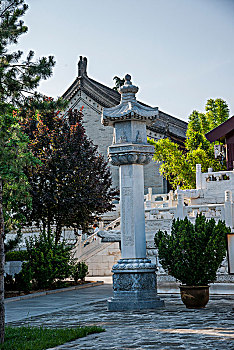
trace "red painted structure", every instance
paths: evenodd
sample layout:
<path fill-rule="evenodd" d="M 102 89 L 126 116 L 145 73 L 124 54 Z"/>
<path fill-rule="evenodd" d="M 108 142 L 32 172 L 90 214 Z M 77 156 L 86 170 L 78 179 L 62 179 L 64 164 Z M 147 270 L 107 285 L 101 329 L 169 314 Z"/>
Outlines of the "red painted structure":
<path fill-rule="evenodd" d="M 226 154 L 227 170 L 233 170 L 234 154 L 234 116 L 232 116 L 232 117 L 205 135 L 207 139 L 211 142 L 217 141 L 221 141 L 225 142 L 226 148 Z"/>

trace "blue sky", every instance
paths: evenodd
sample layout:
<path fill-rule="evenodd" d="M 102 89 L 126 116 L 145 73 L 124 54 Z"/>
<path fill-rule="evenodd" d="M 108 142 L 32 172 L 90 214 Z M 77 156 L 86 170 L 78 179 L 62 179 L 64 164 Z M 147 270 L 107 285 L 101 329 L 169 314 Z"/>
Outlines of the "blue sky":
<path fill-rule="evenodd" d="M 88 75 L 98 81 L 112 87 L 115 74 L 122 77 L 127 73 L 131 73 L 133 83 L 139 87 L 138 99 L 153 106 L 157 106 L 163 111 L 185 120 L 194 108 L 203 112 L 207 98 L 221 97 L 227 101 L 233 116 L 234 112 L 234 0 L 65 0 L 27 0 L 30 7 L 24 19 L 29 28 L 28 33 L 20 38 L 18 47 L 26 52 L 31 49 L 35 51 L 36 57 L 54 55 L 57 63 L 52 78 L 40 84 L 40 91 L 50 96 L 57 97 L 65 91 L 77 76 L 77 63 L 80 55 L 88 57 Z"/>

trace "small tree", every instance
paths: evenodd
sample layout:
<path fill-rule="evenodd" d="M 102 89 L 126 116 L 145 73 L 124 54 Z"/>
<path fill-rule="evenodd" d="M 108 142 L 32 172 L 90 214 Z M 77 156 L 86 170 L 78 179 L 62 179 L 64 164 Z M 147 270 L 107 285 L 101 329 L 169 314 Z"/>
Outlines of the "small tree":
<path fill-rule="evenodd" d="M 173 221 L 171 230 L 171 234 L 168 232 L 159 230 L 155 236 L 155 245 L 158 250 L 158 257 L 161 264 L 165 271 L 170 275 L 174 277 L 182 283 L 189 286 L 203 286 L 215 282 L 217 270 L 221 264 L 226 254 L 226 234 L 230 232 L 230 228 L 226 227 L 225 223 L 220 221 L 216 224 L 214 218 L 208 221 L 203 215 L 199 215 L 196 217 L 195 226 L 190 222 L 187 217 L 183 220 L 178 219 Z"/>
<path fill-rule="evenodd" d="M 76 284 L 77 282 L 78 284 L 78 280 L 84 281 L 86 276 L 87 276 L 88 272 L 88 267 L 85 262 L 77 262 L 72 268 L 72 276 Z"/>
<path fill-rule="evenodd" d="M 73 270 L 73 265 L 71 262 L 71 248 L 66 245 L 65 242 L 55 242 L 55 236 L 49 232 L 49 233 L 42 232 L 39 236 L 30 237 L 26 243 L 27 251 L 27 260 L 29 261 L 23 263 L 22 270 L 18 279 L 25 283 L 26 289 L 30 289 L 30 283 L 32 280 L 38 289 L 45 288 L 49 288 L 57 281 L 61 281 L 67 278 L 72 274 Z"/>
<path fill-rule="evenodd" d="M 176 189 L 178 185 L 182 188 L 195 188 L 196 182 L 196 164 L 201 164 L 202 171 L 205 172 L 210 166 L 216 171 L 223 170 L 226 166 L 214 158 L 214 144 L 211 144 L 205 137 L 205 133 L 206 133 L 229 118 L 229 110 L 226 102 L 221 99 L 208 99 L 206 106 L 206 113 L 200 113 L 197 111 L 193 111 L 189 117 L 189 121 L 186 135 L 185 146 L 185 150 L 182 150 L 179 145 L 169 140 L 168 138 L 155 141 L 149 139 L 148 141 L 155 146 L 155 151 L 153 159 L 157 162 L 161 162 L 160 168 L 160 172 L 170 183 L 173 189 Z"/>
<path fill-rule="evenodd" d="M 112 209 L 112 200 L 117 192 L 111 188 L 111 175 L 106 163 L 101 155 L 97 153 L 97 149 L 87 137 L 82 122 L 82 113 L 77 111 L 69 111 L 69 120 L 67 120 L 57 112 L 48 110 L 38 115 L 38 124 L 31 137 L 31 149 L 34 155 L 42 162 L 35 167 L 28 167 L 26 171 L 27 177 L 32 189 L 32 210 L 27 213 L 29 222 L 35 221 L 38 225 L 42 224 L 44 230 L 50 231 L 53 224 L 56 225 L 56 240 L 59 241 L 63 226 L 72 227 L 75 229 L 86 229 L 89 224 L 93 222 L 96 216 L 107 211 Z M 29 133 L 31 122 L 31 118 L 25 126 L 25 130 Z"/>

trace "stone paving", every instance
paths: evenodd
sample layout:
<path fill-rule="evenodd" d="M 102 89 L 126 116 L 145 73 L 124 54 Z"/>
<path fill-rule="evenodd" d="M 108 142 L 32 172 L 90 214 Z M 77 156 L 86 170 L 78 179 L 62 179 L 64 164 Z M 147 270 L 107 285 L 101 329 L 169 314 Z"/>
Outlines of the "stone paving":
<path fill-rule="evenodd" d="M 165 302 L 165 308 L 156 310 L 135 312 L 108 312 L 105 300 L 112 295 L 112 286 L 107 284 L 102 286 L 41 297 L 29 300 L 14 302 L 7 304 L 7 312 L 8 324 L 16 326 L 23 325 L 54 327 L 68 327 L 88 325 L 99 325 L 106 329 L 106 333 L 94 334 L 54 348 L 58 350 L 75 349 L 93 349 L 97 350 L 118 349 L 156 349 L 164 350 L 191 349 L 234 350 L 234 296 L 212 296 L 206 308 L 199 310 L 190 310 L 185 308 L 178 295 L 159 295 Z M 31 313 L 26 312 L 31 309 Z"/>

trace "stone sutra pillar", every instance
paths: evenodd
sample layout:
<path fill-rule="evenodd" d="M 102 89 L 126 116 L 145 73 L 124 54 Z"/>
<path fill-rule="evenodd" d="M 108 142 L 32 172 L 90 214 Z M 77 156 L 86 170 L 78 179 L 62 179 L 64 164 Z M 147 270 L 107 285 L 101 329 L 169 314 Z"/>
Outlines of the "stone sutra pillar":
<path fill-rule="evenodd" d="M 147 143 L 146 126 L 157 118 L 158 114 L 158 108 L 152 108 L 141 104 L 136 101 L 135 95 L 139 88 L 131 84 L 131 75 L 125 75 L 125 84 L 120 88 L 121 100 L 120 104 L 116 107 L 103 109 L 102 122 L 105 125 L 110 125 L 114 127 L 113 143 L 109 148 L 108 155 L 110 160 L 113 165 L 119 166 L 120 182 L 121 229 L 121 259 L 113 267 L 113 281 L 114 297 L 108 301 L 108 310 L 113 311 L 147 309 L 157 308 L 164 305 L 157 295 L 156 276 L 156 267 L 146 256 L 145 222 L 144 199 L 144 180 L 143 165 L 148 164 L 151 160 L 155 148 Z"/>

